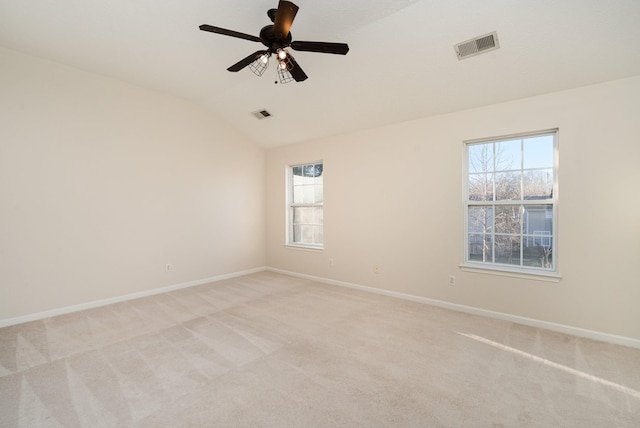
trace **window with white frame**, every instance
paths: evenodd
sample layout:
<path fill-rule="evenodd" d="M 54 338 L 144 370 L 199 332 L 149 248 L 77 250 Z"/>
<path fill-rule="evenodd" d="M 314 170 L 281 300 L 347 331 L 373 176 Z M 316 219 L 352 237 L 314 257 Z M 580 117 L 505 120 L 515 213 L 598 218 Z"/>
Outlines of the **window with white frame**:
<path fill-rule="evenodd" d="M 486 268 L 527 273 L 557 273 L 557 254 L 556 250 L 557 234 L 556 220 L 557 216 L 557 167 L 556 162 L 557 130 L 479 141 L 466 142 L 465 228 L 465 266 Z"/>
<path fill-rule="evenodd" d="M 289 166 L 288 193 L 288 237 L 287 241 L 289 245 L 316 248 L 323 248 L 323 162 L 317 162 L 308 164 Z"/>

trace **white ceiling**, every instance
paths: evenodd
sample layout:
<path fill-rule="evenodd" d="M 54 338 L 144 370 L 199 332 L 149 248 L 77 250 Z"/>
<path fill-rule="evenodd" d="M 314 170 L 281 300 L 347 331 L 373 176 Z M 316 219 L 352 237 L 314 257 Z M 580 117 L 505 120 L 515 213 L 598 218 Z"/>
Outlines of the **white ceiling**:
<path fill-rule="evenodd" d="M 274 65 L 260 78 L 247 68 L 237 73 L 226 72 L 227 67 L 262 47 L 260 43 L 199 31 L 199 24 L 208 24 L 255 35 L 270 22 L 266 10 L 277 7 L 277 0 L 238 1 L 234 0 L 0 0 L 0 45 L 9 48 L 182 97 L 204 105 L 250 139 L 265 147 L 271 147 L 596 83 L 640 74 L 640 0 L 310 0 L 293 0 L 300 8 L 291 30 L 293 39 L 349 43 L 350 51 L 346 56 L 291 51 L 310 79 L 300 83 L 274 84 L 276 73 Z M 452 45 L 497 30 L 500 49 L 459 61 Z M 265 108 L 274 116 L 258 121 L 250 112 Z"/>

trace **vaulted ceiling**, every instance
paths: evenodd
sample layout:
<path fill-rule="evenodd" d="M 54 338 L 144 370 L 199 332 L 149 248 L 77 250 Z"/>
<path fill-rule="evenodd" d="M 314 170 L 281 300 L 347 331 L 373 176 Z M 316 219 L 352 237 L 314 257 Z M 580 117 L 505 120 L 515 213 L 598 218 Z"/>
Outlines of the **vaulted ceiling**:
<path fill-rule="evenodd" d="M 640 74 L 640 0 L 323 0 L 293 0 L 300 8 L 291 30 L 294 40 L 345 42 L 351 47 L 347 56 L 291 51 L 309 78 L 304 81 L 278 85 L 274 64 L 259 78 L 247 68 L 233 74 L 225 69 L 263 46 L 256 42 L 199 31 L 199 24 L 208 24 L 255 35 L 270 22 L 266 10 L 277 7 L 277 0 L 236 1 L 232 0 L 32 0 L 28 1 L 0 0 L 0 46 L 181 97 L 204 105 L 250 139 L 265 147 L 282 145 L 606 81 Z M 496 30 L 501 48 L 459 61 L 453 45 Z M 250 112 L 266 108 L 273 116 L 257 120 Z"/>

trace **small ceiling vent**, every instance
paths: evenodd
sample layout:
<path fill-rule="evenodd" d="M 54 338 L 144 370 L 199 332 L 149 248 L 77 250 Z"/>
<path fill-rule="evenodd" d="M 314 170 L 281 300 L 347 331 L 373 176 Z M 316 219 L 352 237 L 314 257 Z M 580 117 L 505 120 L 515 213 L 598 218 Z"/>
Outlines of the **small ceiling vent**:
<path fill-rule="evenodd" d="M 253 115 L 258 119 L 263 119 L 273 116 L 265 109 L 261 109 L 263 110 L 260 110 L 252 112 L 252 116 Z"/>
<path fill-rule="evenodd" d="M 482 53 L 500 48 L 496 31 L 491 33 L 476 37 L 470 40 L 465 41 L 455 45 L 454 48 L 457 56 L 459 60 Z"/>

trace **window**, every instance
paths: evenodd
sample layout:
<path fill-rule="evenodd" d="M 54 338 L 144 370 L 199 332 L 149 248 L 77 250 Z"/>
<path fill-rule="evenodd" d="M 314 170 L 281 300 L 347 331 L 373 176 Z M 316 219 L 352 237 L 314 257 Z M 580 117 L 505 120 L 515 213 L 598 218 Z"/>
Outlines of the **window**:
<path fill-rule="evenodd" d="M 557 146 L 557 130 L 539 133 L 466 143 L 465 230 L 465 266 L 529 273 L 549 274 L 557 271 L 556 235 L 557 202 L 555 153 Z"/>
<path fill-rule="evenodd" d="M 288 203 L 289 207 L 288 224 L 288 245 L 316 248 L 323 248 L 323 162 L 292 166 L 289 169 L 289 193 Z"/>

